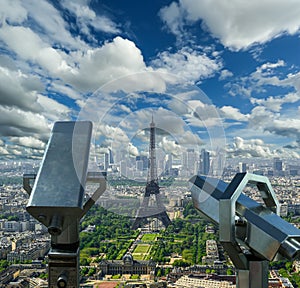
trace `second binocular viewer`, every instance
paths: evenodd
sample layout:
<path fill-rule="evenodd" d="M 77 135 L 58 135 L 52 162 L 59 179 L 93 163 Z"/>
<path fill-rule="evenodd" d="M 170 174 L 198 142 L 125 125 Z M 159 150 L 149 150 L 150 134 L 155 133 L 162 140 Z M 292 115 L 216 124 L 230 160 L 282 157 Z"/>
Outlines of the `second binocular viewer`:
<path fill-rule="evenodd" d="M 248 173 L 238 173 L 229 184 L 219 179 L 215 178 L 200 176 L 195 176 L 190 179 L 191 189 L 194 206 L 202 214 L 212 222 L 219 226 L 219 239 L 225 250 L 228 254 L 237 270 L 237 287 L 268 287 L 268 261 L 283 259 L 293 260 L 300 257 L 300 230 L 280 217 L 279 212 L 280 206 L 275 194 L 267 177 Z M 245 194 L 243 190 L 248 184 L 257 187 L 262 200 L 260 203 L 252 199 Z"/>

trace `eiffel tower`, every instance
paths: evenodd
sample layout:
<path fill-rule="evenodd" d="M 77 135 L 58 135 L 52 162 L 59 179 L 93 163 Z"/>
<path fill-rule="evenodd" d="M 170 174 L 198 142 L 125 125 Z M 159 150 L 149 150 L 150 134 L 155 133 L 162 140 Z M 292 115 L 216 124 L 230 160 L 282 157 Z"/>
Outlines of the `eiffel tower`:
<path fill-rule="evenodd" d="M 166 228 L 172 222 L 166 212 L 166 209 L 163 204 L 160 196 L 160 188 L 158 184 L 157 170 L 156 163 L 155 140 L 155 124 L 153 120 L 153 115 L 152 117 L 152 121 L 150 124 L 150 134 L 149 157 L 149 161 L 147 182 L 144 195 L 143 201 L 137 212 L 135 220 L 132 227 L 134 229 L 140 228 L 142 224 L 147 221 L 148 218 L 156 218 L 160 220 Z M 150 199 L 151 195 L 155 195 L 155 200 L 154 205 L 150 205 Z"/>

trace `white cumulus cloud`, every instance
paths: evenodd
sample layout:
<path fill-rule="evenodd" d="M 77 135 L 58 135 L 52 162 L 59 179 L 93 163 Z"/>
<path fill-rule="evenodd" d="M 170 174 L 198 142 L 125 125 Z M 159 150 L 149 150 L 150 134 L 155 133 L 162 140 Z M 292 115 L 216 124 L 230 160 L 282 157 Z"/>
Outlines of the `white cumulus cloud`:
<path fill-rule="evenodd" d="M 88 5 L 90 1 L 84 1 L 80 0 L 72 1 L 63 0 L 62 5 L 68 10 L 76 15 L 77 23 L 84 34 L 91 36 L 90 27 L 92 27 L 99 31 L 103 31 L 103 32 L 116 34 L 120 32 L 120 30 L 117 26 L 111 19 L 104 15 L 97 15 Z"/>
<path fill-rule="evenodd" d="M 260 157 L 264 158 L 280 156 L 276 150 L 277 149 L 271 149 L 270 145 L 267 145 L 263 140 L 259 139 L 251 139 L 247 140 L 240 137 L 235 137 L 232 142 L 226 150 L 228 158 L 229 157 L 233 157 L 231 158 L 238 157 L 250 158 L 253 157 Z"/>
<path fill-rule="evenodd" d="M 162 71 L 166 71 L 188 81 L 195 82 L 201 79 L 209 78 L 219 71 L 222 67 L 222 63 L 216 58 L 210 58 L 209 56 L 202 52 L 197 51 L 187 47 L 184 47 L 174 53 L 167 51 L 161 52 L 156 59 L 152 61 L 152 65 L 156 68 L 162 69 Z"/>
<path fill-rule="evenodd" d="M 0 10 L 0 19 L 1 23 L 5 23 L 5 21 L 8 21 L 12 23 L 17 24 L 21 23 L 26 19 L 27 19 L 28 14 L 27 10 L 23 7 L 20 0 L 10 1 L 12 0 L 3 0 L 1 1 Z"/>
<path fill-rule="evenodd" d="M 299 95 L 296 93 L 289 93 L 283 96 L 275 96 L 277 97 L 271 96 L 265 99 L 261 99 L 253 98 L 250 99 L 252 104 L 255 104 L 263 106 L 267 108 L 272 111 L 276 112 L 280 112 L 281 108 L 282 110 L 282 105 L 286 103 L 294 103 L 300 100 L 300 95 Z"/>
<path fill-rule="evenodd" d="M 228 106 L 224 106 L 220 108 L 221 116 L 227 119 L 230 119 L 240 121 L 247 121 L 248 119 L 248 115 L 242 114 L 236 107 Z"/>
<path fill-rule="evenodd" d="M 202 1 L 186 0 L 173 1 L 169 6 L 164 7 L 160 12 L 160 16 L 169 28 L 171 32 L 180 37 L 184 26 L 202 20 L 202 26 L 206 26 L 213 36 L 219 39 L 223 45 L 234 50 L 246 49 L 257 43 L 264 43 L 285 33 L 292 35 L 299 32 L 300 24 L 300 20 L 299 16 L 300 10 L 300 3 L 296 0 L 283 1 L 279 0 L 269 0 L 263 1 L 257 0 L 249 1 L 231 0 L 233 1 L 213 0 Z"/>
<path fill-rule="evenodd" d="M 0 30 L 0 37 L 12 51 L 14 51 L 17 55 L 25 60 L 32 61 L 32 62 L 41 66 L 41 68 L 45 69 L 54 74 L 63 70 L 70 70 L 60 53 L 55 49 L 50 46 L 46 43 L 34 32 L 30 28 L 18 26 L 14 26 L 4 25 Z M 20 45 L 20 42 L 24 44 Z"/>
<path fill-rule="evenodd" d="M 21 137 L 12 137 L 11 136 L 10 141 L 14 142 L 14 143 L 25 147 L 37 149 L 44 149 L 45 147 L 45 143 L 42 141 L 38 139 L 31 136 L 25 136 Z"/>
<path fill-rule="evenodd" d="M 163 137 L 161 141 L 158 143 L 158 147 L 162 149 L 166 154 L 171 154 L 175 156 L 177 156 L 181 155 L 182 151 L 182 147 L 176 143 L 176 141 L 168 139 L 167 137 Z"/>
<path fill-rule="evenodd" d="M 141 51 L 136 47 L 135 43 L 127 39 L 118 36 L 110 42 L 106 42 L 103 46 L 93 49 L 88 50 L 86 53 L 79 53 L 77 52 L 72 54 L 73 58 L 76 62 L 78 68 L 70 73 L 62 73 L 61 75 L 64 80 L 81 91 L 92 91 L 99 88 L 104 84 L 108 82 L 124 76 L 145 70 L 146 68 Z M 85 76 L 89 74 L 89 78 Z"/>

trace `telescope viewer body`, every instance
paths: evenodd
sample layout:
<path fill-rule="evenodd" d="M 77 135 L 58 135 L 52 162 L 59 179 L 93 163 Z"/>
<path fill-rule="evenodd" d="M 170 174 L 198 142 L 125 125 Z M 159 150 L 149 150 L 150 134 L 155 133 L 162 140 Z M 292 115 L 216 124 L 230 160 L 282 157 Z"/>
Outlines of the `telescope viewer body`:
<path fill-rule="evenodd" d="M 50 234 L 55 235 L 59 235 L 69 224 L 75 218 L 80 218 L 83 208 L 84 188 L 86 181 L 90 145 L 90 141 L 92 130 L 92 123 L 87 121 L 80 122 L 57 122 L 55 123 L 39 170 L 26 208 L 28 212 L 46 226 Z"/>
<path fill-rule="evenodd" d="M 285 258 L 293 260 L 299 257 L 300 251 L 300 230 L 284 220 L 279 215 L 279 204 L 274 192 L 267 178 L 263 176 L 247 173 L 238 173 L 234 178 L 230 184 L 215 178 L 200 176 L 195 176 L 190 179 L 192 196 L 194 206 L 202 214 L 211 221 L 219 225 L 220 231 L 220 240 L 235 265 L 237 269 L 248 269 L 249 260 L 253 258 L 270 261 L 277 259 Z M 247 184 L 256 185 L 264 202 L 264 204 L 255 201 L 249 197 L 243 194 L 243 190 Z"/>
<path fill-rule="evenodd" d="M 103 193 L 106 189 L 106 174 L 99 171 L 87 172 L 92 132 L 92 122 L 88 121 L 59 121 L 54 123 L 50 138 L 48 142 L 40 168 L 37 174 L 23 174 L 23 188 L 27 191 L 30 196 L 26 209 L 34 217 L 48 228 L 48 231 L 51 235 L 51 248 L 48 254 L 48 287 L 79 287 L 79 221 Z M 99 185 L 92 195 L 84 202 L 86 182 L 91 182 Z M 34 180 L 33 188 L 29 180 Z"/>

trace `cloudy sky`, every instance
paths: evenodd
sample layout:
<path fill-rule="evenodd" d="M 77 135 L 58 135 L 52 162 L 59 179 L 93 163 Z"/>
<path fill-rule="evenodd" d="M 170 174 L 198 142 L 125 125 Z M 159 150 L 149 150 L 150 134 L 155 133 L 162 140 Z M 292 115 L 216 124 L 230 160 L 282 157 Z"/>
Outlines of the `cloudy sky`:
<path fill-rule="evenodd" d="M 0 154 L 2 159 L 40 159 L 46 144 L 54 121 L 62 120 L 91 119 L 94 123 L 95 146 L 111 146 L 125 142 L 131 156 L 142 153 L 141 143 L 152 116 L 162 132 L 158 140 L 158 146 L 173 154 L 179 154 L 185 144 L 211 150 L 225 148 L 228 157 L 299 157 L 300 153 L 300 16 L 300 2 L 296 0 L 256 0 L 248 1 L 236 0 L 118 1 L 113 0 L 95 1 L 84 0 L 68 1 L 1 0 L 0 9 Z"/>

